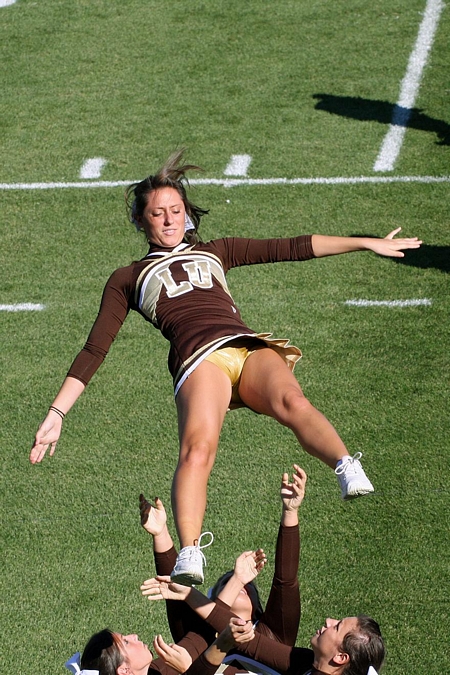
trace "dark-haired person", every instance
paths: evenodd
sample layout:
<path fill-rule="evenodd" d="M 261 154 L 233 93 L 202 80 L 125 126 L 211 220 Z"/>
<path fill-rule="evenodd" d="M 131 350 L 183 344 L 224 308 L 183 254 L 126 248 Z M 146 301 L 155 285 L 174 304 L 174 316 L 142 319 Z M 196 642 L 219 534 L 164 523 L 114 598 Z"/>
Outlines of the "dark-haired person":
<path fill-rule="evenodd" d="M 298 512 L 304 497 L 307 477 L 303 469 L 295 465 L 291 482 L 288 473 L 283 473 L 281 482 L 280 495 L 282 503 L 282 511 L 276 545 L 274 571 L 270 592 L 265 610 L 262 606 L 254 580 L 266 563 L 263 550 L 245 552 L 237 558 L 234 570 L 222 575 L 211 590 L 209 597 L 229 607 L 234 614 L 245 621 L 253 624 L 257 632 L 261 633 L 274 640 L 293 646 L 296 640 L 300 614 L 300 606 L 298 576 L 300 545 Z M 141 525 L 152 535 L 156 570 L 159 576 L 170 575 L 176 557 L 176 553 L 167 525 L 166 513 L 161 500 L 156 499 L 154 507 L 141 494 L 140 499 Z M 168 600 L 167 607 L 169 623 L 173 639 L 177 643 L 190 630 L 193 620 L 184 606 L 183 612 L 176 612 L 178 603 Z M 212 642 L 214 631 L 208 635 L 201 626 L 196 628 L 196 632 L 203 635 L 208 644 Z M 233 672 L 229 667 L 224 671 L 226 675 Z"/>
<path fill-rule="evenodd" d="M 180 645 L 166 645 L 168 654 L 173 655 L 174 663 L 180 663 L 176 649 L 189 655 L 188 661 L 193 663 L 185 670 L 170 666 L 161 658 L 154 659 L 152 653 L 146 644 L 141 641 L 136 634 L 123 635 L 106 628 L 91 637 L 85 647 L 82 655 L 78 652 L 71 657 L 64 665 L 75 675 L 177 675 L 181 672 L 185 672 L 189 675 L 204 675 L 204 662 L 211 664 L 211 658 L 209 654 L 200 661 L 195 646 L 195 634 L 192 642 L 188 636 L 181 641 Z M 214 649 L 225 653 L 229 650 L 242 644 L 254 636 L 252 626 L 237 618 L 233 618 L 214 643 Z M 199 644 L 204 648 L 205 642 L 200 640 Z M 183 654 L 183 661 L 187 660 Z"/>
<path fill-rule="evenodd" d="M 208 479 L 214 463 L 221 429 L 228 408 L 242 406 L 272 417 L 292 430 L 302 447 L 336 471 L 344 500 L 374 491 L 359 462 L 361 452 L 351 457 L 334 427 L 306 398 L 292 372 L 295 363 L 301 356 L 300 349 L 288 345 L 288 340 L 271 339 L 269 333 L 257 333 L 244 323 L 228 289 L 225 275 L 231 268 L 254 264 L 304 260 L 368 249 L 382 256 L 403 257 L 402 249 L 419 248 L 418 238 L 394 239 L 400 228 L 389 233 L 384 239 L 314 235 L 272 239 L 223 238 L 204 243 L 199 242 L 197 233 L 201 218 L 206 212 L 188 200 L 184 184 L 186 171 L 197 167 L 181 164 L 181 151 L 171 156 L 157 173 L 130 187 L 127 194 L 130 217 L 145 234 L 150 247 L 145 258 L 113 272 L 105 287 L 98 315 L 84 347 L 75 360 L 36 435 L 30 454 L 31 463 L 41 462 L 48 448 L 53 456 L 63 420 L 102 362 L 130 310 L 135 310 L 156 327 L 170 341 L 169 368 L 173 378 L 177 410 L 180 452 L 172 487 L 172 507 L 181 548 L 172 578 L 186 584 L 203 582 L 203 555 L 199 541 L 206 507 Z"/>

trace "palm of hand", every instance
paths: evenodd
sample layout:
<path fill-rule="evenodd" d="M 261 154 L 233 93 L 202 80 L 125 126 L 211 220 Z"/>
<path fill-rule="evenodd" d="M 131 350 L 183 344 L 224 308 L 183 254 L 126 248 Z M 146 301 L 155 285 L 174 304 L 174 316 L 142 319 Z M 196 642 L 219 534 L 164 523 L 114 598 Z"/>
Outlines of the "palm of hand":
<path fill-rule="evenodd" d="M 298 510 L 304 498 L 306 482 L 307 479 L 306 474 L 303 469 L 296 465 L 294 465 L 295 471 L 293 475 L 292 482 L 289 482 L 289 476 L 286 472 L 283 474 L 281 486 L 281 497 L 284 509 L 288 511 Z"/>
<path fill-rule="evenodd" d="M 264 566 L 266 560 L 262 549 L 258 549 L 257 551 L 248 551 L 243 553 L 236 559 L 235 568 L 235 573 L 238 578 L 244 585 L 253 581 Z"/>
<path fill-rule="evenodd" d="M 303 499 L 303 494 L 297 494 L 293 493 L 293 491 L 288 488 L 284 488 L 282 491 L 282 498 L 283 504 L 286 510 L 297 510 L 300 506 Z"/>
<path fill-rule="evenodd" d="M 139 499 L 141 522 L 142 527 L 151 535 L 156 536 L 162 532 L 166 524 L 167 518 L 165 510 L 160 500 L 156 499 L 156 507 L 146 500 L 142 493 L 139 498 Z"/>

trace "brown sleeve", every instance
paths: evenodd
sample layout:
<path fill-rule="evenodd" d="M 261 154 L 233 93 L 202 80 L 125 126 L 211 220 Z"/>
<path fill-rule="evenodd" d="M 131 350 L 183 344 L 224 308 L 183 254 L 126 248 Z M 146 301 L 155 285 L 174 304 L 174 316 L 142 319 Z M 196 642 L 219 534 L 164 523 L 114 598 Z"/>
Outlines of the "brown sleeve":
<path fill-rule="evenodd" d="M 219 667 L 210 663 L 203 652 L 192 664 L 189 669 L 185 671 L 185 675 L 214 675 Z"/>
<path fill-rule="evenodd" d="M 285 527 L 280 525 L 276 546 L 275 561 L 275 569 L 271 589 L 265 610 L 259 621 L 257 630 L 265 635 L 266 626 L 276 639 L 286 645 L 295 646 L 300 620 L 300 593 L 298 581 L 298 573 L 300 546 L 299 526 Z"/>
<path fill-rule="evenodd" d="M 110 347 L 121 327 L 128 313 L 132 296 L 132 265 L 115 271 L 109 279 L 104 289 L 99 311 L 84 347 L 75 359 L 67 375 L 76 378 L 86 386 L 103 361 Z"/>
<path fill-rule="evenodd" d="M 167 551 L 163 552 L 158 552 L 154 551 L 154 556 L 156 572 L 158 576 L 163 576 L 170 575 L 174 567 L 176 562 L 177 554 L 176 550 L 172 545 L 172 548 Z M 178 603 L 179 605 L 179 601 L 173 601 Z"/>
<path fill-rule="evenodd" d="M 256 239 L 234 238 L 226 238 L 209 242 L 212 251 L 216 250 L 222 261 L 225 272 L 232 268 L 245 265 L 308 260 L 315 257 L 312 246 L 312 235 L 302 235 L 297 237 L 289 238 Z"/>
<path fill-rule="evenodd" d="M 235 652 L 237 654 L 241 652 L 256 660 L 268 665 L 281 673 L 298 673 L 299 675 L 307 671 L 312 666 L 313 654 L 312 650 L 308 649 L 290 646 L 280 643 L 262 634 L 257 632 L 254 639 L 250 642 L 242 645 L 241 649 Z M 222 631 L 228 624 L 231 617 L 235 616 L 224 603 L 218 601 L 206 621 L 218 632 Z"/>
<path fill-rule="evenodd" d="M 166 612 L 170 630 L 174 642 L 181 640 L 187 633 L 189 629 L 185 622 L 185 618 L 188 622 L 194 613 L 185 603 L 173 600 L 166 600 Z M 177 553 L 174 547 L 165 552 L 154 552 L 155 565 L 157 575 L 163 576 L 168 575 L 172 572 L 176 561 Z"/>

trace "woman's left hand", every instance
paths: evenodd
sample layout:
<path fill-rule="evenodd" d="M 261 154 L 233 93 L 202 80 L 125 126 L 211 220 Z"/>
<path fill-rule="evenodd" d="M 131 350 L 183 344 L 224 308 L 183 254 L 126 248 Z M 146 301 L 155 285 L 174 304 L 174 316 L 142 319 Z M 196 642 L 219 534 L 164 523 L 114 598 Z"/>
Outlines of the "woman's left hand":
<path fill-rule="evenodd" d="M 416 237 L 410 238 L 404 238 L 394 239 L 395 235 L 401 231 L 401 226 L 392 231 L 382 239 L 372 238 L 374 239 L 368 239 L 368 249 L 381 256 L 396 257 L 404 257 L 404 253 L 402 251 L 406 249 L 415 249 L 420 248 L 422 241 Z"/>
<path fill-rule="evenodd" d="M 140 588 L 142 595 L 147 596 L 149 600 L 186 600 L 192 588 L 171 582 L 170 576 L 158 576 L 144 581 Z"/>
<path fill-rule="evenodd" d="M 167 518 L 165 509 L 160 499 L 156 496 L 154 505 L 147 500 L 142 493 L 139 496 L 139 503 L 141 522 L 142 527 L 150 534 L 154 536 L 157 536 L 163 532 L 166 527 Z"/>
<path fill-rule="evenodd" d="M 173 643 L 169 644 L 165 643 L 161 635 L 157 635 L 154 639 L 153 644 L 155 650 L 158 656 L 169 666 L 173 668 L 180 673 L 184 673 L 192 664 L 192 659 L 188 652 L 185 648 Z"/>

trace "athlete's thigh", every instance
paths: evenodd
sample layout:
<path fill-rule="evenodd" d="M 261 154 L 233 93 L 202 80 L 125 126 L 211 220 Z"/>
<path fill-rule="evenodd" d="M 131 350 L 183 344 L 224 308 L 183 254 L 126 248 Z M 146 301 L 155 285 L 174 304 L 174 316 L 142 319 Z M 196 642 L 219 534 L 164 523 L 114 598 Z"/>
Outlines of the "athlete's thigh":
<path fill-rule="evenodd" d="M 242 372 L 239 389 L 240 398 L 249 407 L 257 412 L 276 417 L 281 413 L 283 406 L 283 400 L 286 394 L 291 391 L 302 393 L 300 386 L 292 372 L 280 356 L 273 350 L 265 347 L 254 352 L 247 358 Z"/>
<path fill-rule="evenodd" d="M 195 442 L 204 440 L 210 443 L 217 442 L 226 412 L 230 403 L 231 391 L 231 382 L 225 373 L 216 365 L 207 361 L 203 361 L 182 385 L 176 398 L 180 444 Z"/>

